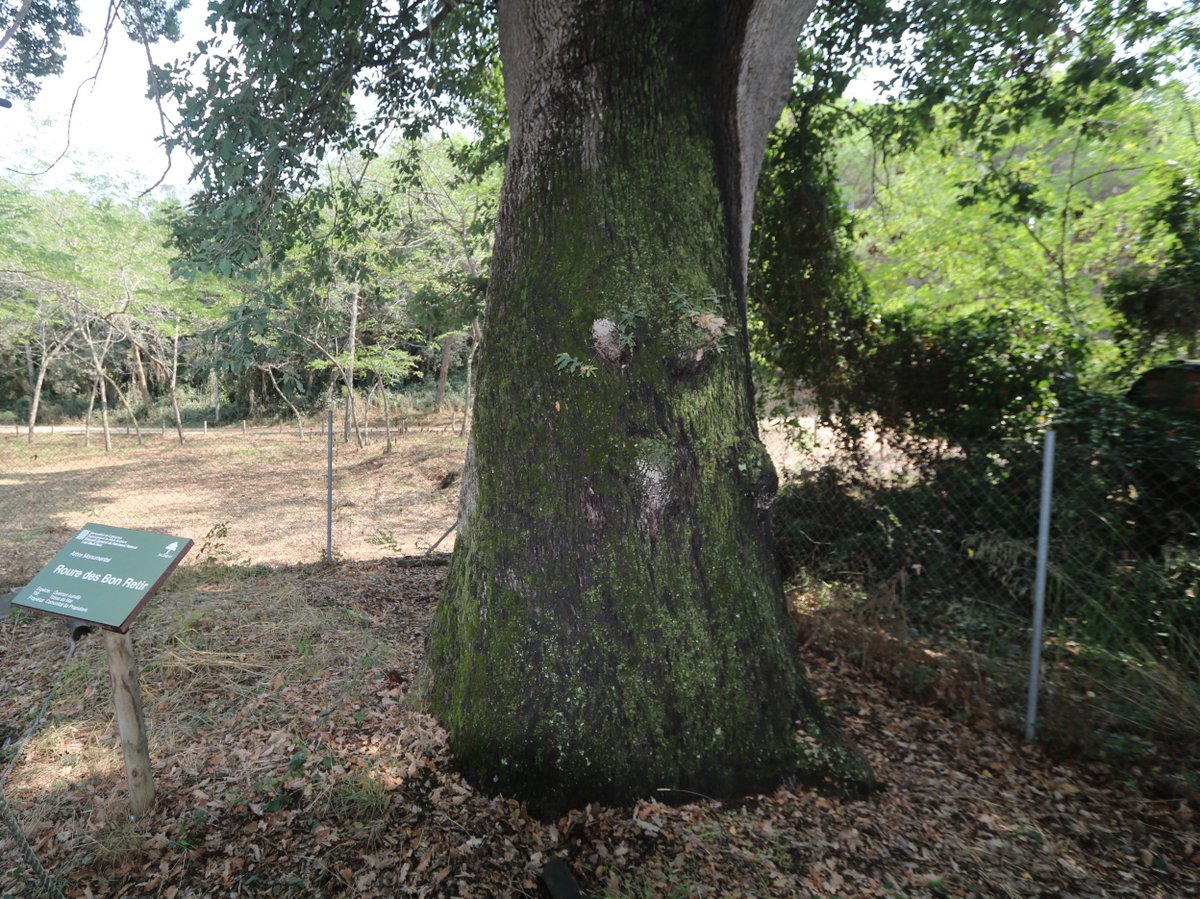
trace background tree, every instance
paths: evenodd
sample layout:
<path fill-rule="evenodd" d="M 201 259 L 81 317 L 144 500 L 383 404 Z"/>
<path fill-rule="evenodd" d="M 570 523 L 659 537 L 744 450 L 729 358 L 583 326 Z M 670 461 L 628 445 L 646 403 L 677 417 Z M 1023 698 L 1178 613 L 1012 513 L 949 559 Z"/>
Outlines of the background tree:
<path fill-rule="evenodd" d="M 1166 247 L 1154 262 L 1131 266 L 1121 271 L 1108 287 L 1107 297 L 1110 307 L 1120 315 L 1124 325 L 1121 335 L 1137 360 L 1144 364 L 1184 352 L 1191 359 L 1200 358 L 1200 184 L 1197 179 L 1200 168 L 1187 169 L 1173 161 L 1163 167 L 1166 191 L 1149 212 L 1141 242 L 1152 244 L 1165 239 Z M 1200 144 L 1193 135 L 1194 148 L 1200 156 Z"/>
<path fill-rule="evenodd" d="M 788 380 L 811 390 L 823 415 L 853 441 L 865 426 L 963 441 L 1021 432 L 1055 407 L 1062 389 L 1099 374 L 1114 356 L 1106 334 L 1117 324 L 1098 299 L 1114 270 L 1155 250 L 1132 239 L 1156 193 L 1148 173 L 1182 147 L 1178 126 L 1188 105 L 1166 79 L 1186 60 L 1197 23 L 1194 3 L 1154 12 L 1141 5 L 1015 3 L 998 6 L 931 2 L 896 7 L 829 3 L 819 5 L 786 118 L 767 159 L 751 294 L 764 324 L 758 351 Z M 882 99 L 868 104 L 843 100 L 850 77 L 867 66 L 876 66 Z"/>

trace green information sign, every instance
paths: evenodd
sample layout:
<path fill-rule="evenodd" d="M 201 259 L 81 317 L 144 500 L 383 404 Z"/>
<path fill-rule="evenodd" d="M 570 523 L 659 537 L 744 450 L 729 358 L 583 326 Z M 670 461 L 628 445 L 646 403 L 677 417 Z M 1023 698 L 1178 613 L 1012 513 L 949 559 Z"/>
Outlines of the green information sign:
<path fill-rule="evenodd" d="M 69 541 L 13 600 L 13 605 L 52 613 L 126 633 L 141 609 L 193 545 L 192 539 L 96 524 L 88 524 Z"/>

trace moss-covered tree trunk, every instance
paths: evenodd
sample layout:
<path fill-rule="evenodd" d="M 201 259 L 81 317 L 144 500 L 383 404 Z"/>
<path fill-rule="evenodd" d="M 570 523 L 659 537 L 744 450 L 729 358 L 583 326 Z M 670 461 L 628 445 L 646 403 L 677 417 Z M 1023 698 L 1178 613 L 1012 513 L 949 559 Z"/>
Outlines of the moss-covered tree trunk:
<path fill-rule="evenodd" d="M 838 770 L 860 779 L 869 775 L 837 741 L 808 692 L 784 606 L 768 523 L 777 477 L 756 432 L 744 311 L 744 274 L 749 205 L 765 138 L 785 96 L 805 3 L 527 1 L 500 5 L 501 45 L 513 138 L 497 234 L 475 413 L 455 555 L 430 641 L 426 685 L 432 710 L 447 724 L 459 763 L 477 785 L 524 798 L 545 813 L 592 800 L 625 801 L 663 789 L 727 794 L 772 784 L 789 772 Z"/>

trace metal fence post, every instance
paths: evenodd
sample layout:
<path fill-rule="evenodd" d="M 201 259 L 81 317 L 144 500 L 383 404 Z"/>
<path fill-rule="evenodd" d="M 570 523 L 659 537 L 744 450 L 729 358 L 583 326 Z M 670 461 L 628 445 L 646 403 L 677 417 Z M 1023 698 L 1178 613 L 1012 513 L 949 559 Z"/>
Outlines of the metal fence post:
<path fill-rule="evenodd" d="M 332 563 L 333 559 L 333 474 L 334 470 L 333 409 L 331 404 L 327 411 L 327 466 L 326 551 L 326 561 Z"/>
<path fill-rule="evenodd" d="M 1034 590 L 1033 630 L 1025 727 L 1025 740 L 1033 740 L 1037 709 L 1043 622 L 1047 573 L 1055 443 L 1055 432 L 1051 429 L 1045 435 L 1037 551 L 1037 563 Z"/>

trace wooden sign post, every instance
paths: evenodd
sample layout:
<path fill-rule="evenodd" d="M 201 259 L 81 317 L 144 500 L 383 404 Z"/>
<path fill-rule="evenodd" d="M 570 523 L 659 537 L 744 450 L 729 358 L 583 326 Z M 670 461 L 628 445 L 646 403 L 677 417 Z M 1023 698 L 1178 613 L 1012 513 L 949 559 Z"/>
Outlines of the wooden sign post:
<path fill-rule="evenodd" d="M 104 629 L 103 636 L 110 672 L 120 740 L 123 755 L 132 814 L 139 816 L 149 811 L 153 803 L 154 791 L 142 704 L 130 634 Z"/>
<path fill-rule="evenodd" d="M 12 604 L 102 626 L 108 660 L 132 813 L 139 816 L 150 810 L 154 797 L 147 738 L 132 646 L 128 631 L 139 612 L 194 544 L 190 539 L 89 523 L 79 531 L 13 601 Z"/>

